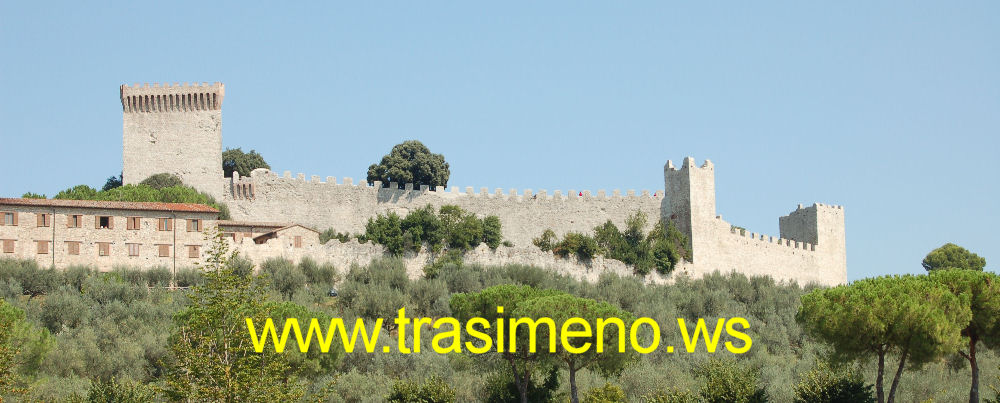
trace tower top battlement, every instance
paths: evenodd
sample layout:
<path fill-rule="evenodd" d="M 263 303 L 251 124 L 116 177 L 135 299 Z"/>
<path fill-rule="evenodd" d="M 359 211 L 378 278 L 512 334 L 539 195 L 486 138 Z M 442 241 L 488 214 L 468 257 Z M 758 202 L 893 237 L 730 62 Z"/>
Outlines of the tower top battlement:
<path fill-rule="evenodd" d="M 134 84 L 130 86 L 124 84 L 120 86 L 120 97 L 123 109 L 125 113 L 146 112 L 170 112 L 202 110 L 220 110 L 225 93 L 224 84 L 217 82 L 210 84 L 206 82 L 198 83 L 186 83 L 182 85 L 178 83 L 154 83 Z"/>

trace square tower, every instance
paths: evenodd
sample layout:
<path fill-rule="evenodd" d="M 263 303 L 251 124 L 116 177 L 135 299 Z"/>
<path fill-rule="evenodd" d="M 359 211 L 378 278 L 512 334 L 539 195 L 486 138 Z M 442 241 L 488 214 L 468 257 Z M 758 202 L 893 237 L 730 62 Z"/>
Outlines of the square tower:
<path fill-rule="evenodd" d="M 696 164 L 694 158 L 686 157 L 679 170 L 675 168 L 672 162 L 668 160 L 664 168 L 665 192 L 665 199 L 661 207 L 663 218 L 673 221 L 679 230 L 687 236 L 691 243 L 692 253 L 691 260 L 695 262 L 700 253 L 704 253 L 710 249 L 709 243 L 714 235 L 712 231 L 716 214 L 715 183 L 714 178 L 714 165 L 708 159 L 700 168 Z"/>
<path fill-rule="evenodd" d="M 169 173 L 177 176 L 186 184 L 220 199 L 223 189 L 221 118 L 221 108 L 225 91 L 221 83 L 210 84 L 164 84 L 120 86 L 120 94 L 123 111 L 123 184 L 136 184 L 154 174 Z"/>

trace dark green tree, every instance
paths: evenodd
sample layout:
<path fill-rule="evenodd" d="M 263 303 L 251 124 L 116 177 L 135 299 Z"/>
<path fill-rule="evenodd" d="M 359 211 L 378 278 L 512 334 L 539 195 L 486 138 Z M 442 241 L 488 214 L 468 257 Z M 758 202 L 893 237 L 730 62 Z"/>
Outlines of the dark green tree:
<path fill-rule="evenodd" d="M 368 168 L 367 180 L 370 185 L 377 181 L 381 181 L 384 187 L 388 187 L 391 182 L 397 182 L 400 189 L 407 183 L 413 183 L 415 187 L 427 184 L 432 190 L 437 186 L 446 186 L 450 175 L 449 165 L 445 160 L 443 155 L 431 153 L 429 149 L 418 140 L 409 140 L 394 146 L 389 154 L 384 156 L 378 164 L 373 164 Z"/>
<path fill-rule="evenodd" d="M 740 364 L 732 360 L 726 360 L 712 359 L 695 372 L 706 380 L 699 393 L 706 403 L 766 403 L 768 399 L 766 392 L 760 384 L 758 370 Z"/>
<path fill-rule="evenodd" d="M 142 181 L 139 185 L 146 185 L 154 189 L 160 190 L 161 189 L 174 186 L 185 186 L 179 177 L 169 173 L 159 173 L 150 176 Z"/>
<path fill-rule="evenodd" d="M 123 176 L 121 172 L 118 176 L 112 176 L 108 178 L 102 188 L 102 191 L 107 191 L 119 187 L 123 185 Z"/>
<path fill-rule="evenodd" d="M 606 376 L 617 376 L 627 366 L 638 359 L 638 353 L 627 346 L 623 352 L 619 350 L 617 342 L 620 336 L 627 339 L 623 332 L 630 328 L 633 320 L 632 314 L 624 311 L 606 302 L 564 294 L 531 298 L 518 304 L 512 316 L 516 318 L 551 318 L 557 326 L 562 327 L 555 332 L 547 326 L 538 326 L 537 352 L 546 361 L 561 366 L 569 371 L 570 395 L 572 403 L 580 403 L 576 379 L 577 371 L 587 368 Z M 598 319 L 619 318 L 625 326 L 621 329 L 614 325 L 605 326 L 603 336 L 595 325 L 587 335 L 583 335 L 583 325 L 570 328 L 563 324 L 571 319 L 576 320 L 581 319 L 589 325 L 595 324 Z M 599 336 L 603 338 L 607 345 L 603 352 L 598 352 L 596 347 Z M 565 337 L 566 330 L 582 332 L 578 335 L 573 337 Z M 554 351 L 550 351 L 552 338 L 557 338 Z M 525 338 L 519 336 L 519 342 L 523 342 Z"/>
<path fill-rule="evenodd" d="M 232 177 L 234 171 L 238 172 L 241 177 L 249 176 L 254 169 L 263 168 L 271 169 L 269 165 L 262 156 L 254 150 L 244 154 L 241 148 L 227 149 L 222 154 L 222 165 L 225 177 Z"/>
<path fill-rule="evenodd" d="M 422 384 L 404 380 L 396 381 L 393 385 L 391 393 L 386 398 L 387 401 L 393 403 L 453 403 L 456 399 L 456 391 L 451 387 L 442 379 L 436 376 L 432 376 Z"/>
<path fill-rule="evenodd" d="M 513 285 L 505 284 L 487 288 L 477 293 L 459 293 L 451 296 L 450 307 L 456 318 L 463 322 L 468 321 L 473 318 L 483 318 L 493 324 L 499 319 L 506 321 L 513 317 L 522 317 L 512 313 L 525 302 L 537 298 L 564 294 L 554 290 L 540 290 L 524 285 Z M 517 332 L 517 347 L 513 353 L 509 347 L 499 354 L 509 367 L 522 402 L 528 402 L 528 391 L 532 375 L 539 366 L 539 362 L 544 356 L 545 352 L 540 349 L 533 353 L 529 349 L 526 326 L 521 325 Z M 483 330 L 495 341 L 498 337 L 496 327 L 491 327 Z M 499 307 L 503 307 L 503 312 L 497 312 Z M 542 317 L 548 315 L 540 315 L 535 317 Z"/>
<path fill-rule="evenodd" d="M 833 346 L 837 355 L 845 360 L 855 360 L 874 356 L 877 360 L 876 394 L 879 403 L 893 402 L 901 375 L 907 363 L 916 370 L 926 363 L 958 350 L 961 343 L 961 330 L 972 320 L 967 296 L 956 296 L 944 286 L 926 278 L 908 275 L 871 278 L 832 288 L 815 290 L 801 297 L 802 304 L 796 318 L 808 334 Z M 890 354 L 898 355 L 899 361 L 887 398 L 884 392 L 883 381 L 885 370 L 885 357 Z"/>
<path fill-rule="evenodd" d="M 928 271 L 953 268 L 961 269 L 982 271 L 986 263 L 986 259 L 979 256 L 962 247 L 952 243 L 948 243 L 932 251 L 923 259 L 922 264 L 923 268 Z"/>
<path fill-rule="evenodd" d="M 971 320 L 963 324 L 961 331 L 964 347 L 957 353 L 969 362 L 972 376 L 969 399 L 970 403 L 979 403 L 979 381 L 980 371 L 977 358 L 977 349 L 980 344 L 988 348 L 994 349 L 1000 345 L 1000 324 L 997 320 L 1000 316 L 1000 277 L 993 273 L 973 270 L 953 269 L 931 271 L 930 276 L 932 280 L 945 286 L 956 296 L 961 297 L 971 311 Z"/>
<path fill-rule="evenodd" d="M 827 363 L 821 361 L 811 370 L 803 376 L 794 389 L 795 394 L 794 403 L 875 403 L 875 398 L 873 394 L 872 385 L 866 385 L 858 372 L 851 368 L 839 369 L 834 369 Z"/>

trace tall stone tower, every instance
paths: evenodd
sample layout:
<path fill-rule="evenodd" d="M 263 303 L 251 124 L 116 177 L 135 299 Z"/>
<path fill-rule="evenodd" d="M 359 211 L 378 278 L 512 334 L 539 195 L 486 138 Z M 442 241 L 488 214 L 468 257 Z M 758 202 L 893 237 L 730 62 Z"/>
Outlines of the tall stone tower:
<path fill-rule="evenodd" d="M 223 187 L 221 117 L 221 108 L 225 92 L 223 84 L 217 82 L 211 85 L 207 83 L 195 84 L 146 84 L 120 87 L 120 95 L 123 111 L 123 183 L 135 184 L 154 174 L 167 173 L 176 175 L 186 184 L 220 199 Z"/>
<path fill-rule="evenodd" d="M 681 232 L 685 234 L 691 242 L 693 262 L 698 262 L 699 251 L 703 252 L 709 250 L 707 243 L 715 235 L 711 232 L 715 223 L 716 211 L 714 165 L 708 160 L 699 168 L 692 157 L 686 157 L 679 170 L 675 168 L 672 162 L 668 160 L 664 168 L 665 192 L 665 199 L 663 210 L 664 218 L 672 220 Z"/>

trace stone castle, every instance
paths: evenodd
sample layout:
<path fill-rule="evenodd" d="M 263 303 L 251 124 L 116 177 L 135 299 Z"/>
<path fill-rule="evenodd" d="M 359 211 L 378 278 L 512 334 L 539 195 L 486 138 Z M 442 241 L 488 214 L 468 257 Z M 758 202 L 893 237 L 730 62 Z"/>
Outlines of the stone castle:
<path fill-rule="evenodd" d="M 221 166 L 222 138 L 221 110 L 225 89 L 222 84 L 122 85 L 120 94 L 123 111 L 123 182 L 136 183 L 153 174 L 165 172 L 179 176 L 185 183 L 210 194 L 229 206 L 234 221 L 294 223 L 317 229 L 333 228 L 347 232 L 363 232 L 367 219 L 392 210 L 402 215 L 421 206 L 453 204 L 478 214 L 495 214 L 501 219 L 504 237 L 515 245 L 494 250 L 483 247 L 469 253 L 465 260 L 483 263 L 525 263 L 545 266 L 591 280 L 605 270 L 631 274 L 631 269 L 615 261 L 598 258 L 585 262 L 556 258 L 534 246 L 531 241 L 549 227 L 559 235 L 572 231 L 588 232 L 609 219 L 621 228 L 627 216 L 641 210 L 652 220 L 659 218 L 673 221 L 691 241 L 692 257 L 678 266 L 673 275 L 698 276 L 715 271 L 735 271 L 751 275 L 770 275 L 776 279 L 828 285 L 846 283 L 846 246 L 843 207 L 818 203 L 799 207 L 779 220 L 780 235 L 770 236 L 740 229 L 723 220 L 716 212 L 714 166 L 709 160 L 698 166 L 693 158 L 685 158 L 678 168 L 669 160 L 664 167 L 663 191 L 568 191 L 480 189 L 415 186 L 406 183 L 402 190 L 395 184 L 367 183 L 358 179 L 282 174 L 259 168 L 246 177 L 224 178 Z M 279 255 L 294 258 L 309 256 L 342 264 L 366 260 L 383 253 L 377 245 L 333 242 L 291 250 L 245 242 L 236 244 L 247 255 L 258 258 Z M 406 257 L 414 275 L 429 257 L 421 255 Z M 646 281 L 671 281 L 652 273 Z"/>

